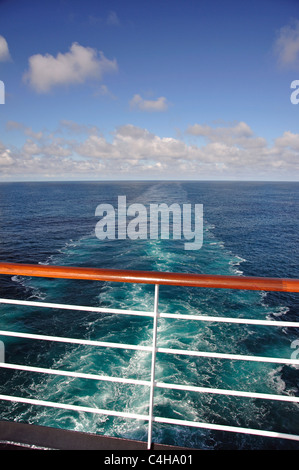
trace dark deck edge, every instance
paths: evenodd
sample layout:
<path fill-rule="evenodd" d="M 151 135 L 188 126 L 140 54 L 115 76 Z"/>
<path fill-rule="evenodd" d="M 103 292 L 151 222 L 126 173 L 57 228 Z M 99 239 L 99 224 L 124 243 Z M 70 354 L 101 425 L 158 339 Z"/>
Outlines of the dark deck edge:
<path fill-rule="evenodd" d="M 0 450 L 24 450 L 28 449 L 47 450 L 106 450 L 104 451 L 117 450 L 133 451 L 138 450 L 147 450 L 147 443 L 143 442 L 119 438 L 103 436 L 75 431 L 59 429 L 31 424 L 6 421 L 0 421 Z M 152 450 L 179 450 L 185 448 L 171 446 L 160 444 L 152 444 Z"/>

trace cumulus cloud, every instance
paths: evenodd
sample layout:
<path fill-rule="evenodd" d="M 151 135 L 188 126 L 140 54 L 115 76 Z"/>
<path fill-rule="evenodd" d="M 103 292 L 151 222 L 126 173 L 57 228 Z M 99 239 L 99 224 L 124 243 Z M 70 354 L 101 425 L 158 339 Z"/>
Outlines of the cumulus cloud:
<path fill-rule="evenodd" d="M 116 131 L 114 137 L 114 144 L 119 150 L 121 155 L 125 155 L 129 158 L 131 155 L 138 159 L 156 159 L 157 161 L 170 159 L 174 162 L 176 158 L 186 158 L 188 153 L 188 148 L 186 144 L 180 140 L 168 137 L 160 137 L 144 129 L 129 124 L 129 125 L 120 126 Z"/>
<path fill-rule="evenodd" d="M 6 124 L 6 129 L 9 130 L 17 130 L 22 131 L 25 133 L 24 134 L 37 140 L 39 140 L 43 138 L 43 133 L 42 131 L 36 132 L 33 131 L 32 128 L 29 127 L 24 125 L 24 124 L 14 121 L 8 121 Z"/>
<path fill-rule="evenodd" d="M 289 131 L 285 131 L 283 135 L 275 140 L 275 143 L 278 148 L 290 148 L 299 151 L 299 134 L 295 134 Z"/>
<path fill-rule="evenodd" d="M 155 100 L 146 100 L 142 98 L 139 94 L 135 94 L 131 101 L 130 102 L 130 107 L 133 109 L 137 109 L 142 111 L 153 112 L 162 112 L 167 110 L 168 109 L 168 105 L 167 101 L 165 97 L 160 97 Z"/>
<path fill-rule="evenodd" d="M 8 46 L 6 39 L 2 36 L 0 34 L 0 61 L 9 61 L 11 58 Z"/>
<path fill-rule="evenodd" d="M 299 66 L 299 20 L 295 20 L 292 25 L 287 25 L 281 28 L 279 32 L 278 36 L 275 42 L 275 51 L 277 55 L 279 63 L 283 66 Z"/>
<path fill-rule="evenodd" d="M 196 124 L 189 126 L 186 132 L 194 135 L 207 137 L 211 140 L 217 140 L 221 139 L 221 140 L 229 138 L 234 138 L 251 137 L 253 134 L 253 132 L 249 126 L 244 122 L 239 122 L 233 126 L 229 127 L 230 126 L 213 128 L 207 125 Z"/>
<path fill-rule="evenodd" d="M 14 122 L 10 122 L 10 128 L 23 133 L 25 137 L 25 143 L 19 148 L 9 148 L 0 142 L 0 177 L 19 175 L 21 179 L 35 175 L 40 178 L 79 179 L 124 179 L 128 178 L 181 179 L 294 179 L 294 175 L 299 174 L 299 135 L 288 131 L 276 139 L 271 147 L 263 137 L 256 136 L 248 124 L 240 122 L 234 125 L 213 128 L 210 126 L 199 124 L 190 127 L 188 132 L 193 132 L 193 136 L 204 136 L 206 143 L 190 144 L 181 139 L 167 136 L 159 136 L 146 129 L 129 124 L 116 128 L 109 140 L 94 126 L 83 126 L 71 121 L 62 121 L 59 128 L 52 132 L 35 130 Z"/>
<path fill-rule="evenodd" d="M 101 79 L 105 73 L 117 71 L 117 64 L 116 60 L 110 60 L 106 58 L 102 52 L 89 47 L 84 47 L 77 43 L 73 43 L 70 48 L 69 52 L 63 53 L 58 53 L 56 57 L 49 54 L 44 55 L 38 54 L 34 55 L 29 58 L 29 69 L 24 75 L 24 80 L 29 83 L 34 90 L 39 93 L 48 93 L 54 86 L 83 83 L 89 79 Z"/>
<path fill-rule="evenodd" d="M 73 121 L 64 119 L 60 121 L 58 129 L 56 130 L 56 134 L 62 134 L 64 130 L 71 134 L 88 134 L 96 132 L 97 129 L 96 126 L 90 126 L 82 124 L 79 124 Z"/>
<path fill-rule="evenodd" d="M 0 142 L 0 169 L 11 165 L 15 162 L 14 161 L 11 155 L 11 150 L 7 148 Z"/>
<path fill-rule="evenodd" d="M 233 126 L 219 127 L 214 128 L 207 125 L 195 124 L 187 128 L 186 133 L 191 135 L 203 137 L 208 141 L 213 142 L 219 142 L 224 143 L 230 146 L 235 146 L 233 145 L 249 148 L 258 147 L 262 147 L 266 145 L 266 139 L 259 137 L 255 137 L 253 131 L 247 123 L 241 121 L 237 123 Z"/>

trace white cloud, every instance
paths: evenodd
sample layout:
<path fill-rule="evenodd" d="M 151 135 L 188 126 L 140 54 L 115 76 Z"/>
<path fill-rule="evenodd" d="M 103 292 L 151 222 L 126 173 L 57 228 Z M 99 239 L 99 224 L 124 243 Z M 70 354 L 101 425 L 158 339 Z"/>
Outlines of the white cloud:
<path fill-rule="evenodd" d="M 83 124 L 79 124 L 73 121 L 64 119 L 60 121 L 58 130 L 55 132 L 61 135 L 65 129 L 68 133 L 72 134 L 83 134 L 88 133 L 86 134 L 93 133 L 96 129 L 95 125 L 91 127 Z"/>
<path fill-rule="evenodd" d="M 111 144 L 107 142 L 104 137 L 93 134 L 88 137 L 84 142 L 74 145 L 73 148 L 77 154 L 84 158 L 102 159 L 111 158 L 115 157 L 120 158 L 120 154 L 117 148 Z"/>
<path fill-rule="evenodd" d="M 282 147 L 286 148 L 288 147 L 296 150 L 299 151 L 299 134 L 294 134 L 290 131 L 286 131 L 283 135 L 275 140 L 275 142 L 276 146 L 280 148 Z"/>
<path fill-rule="evenodd" d="M 54 139 L 48 143 L 44 142 L 40 143 L 39 142 L 35 142 L 31 139 L 28 139 L 24 145 L 22 150 L 25 154 L 30 156 L 37 155 L 41 157 L 53 157 L 51 156 L 60 157 L 67 157 L 72 155 L 72 151 L 67 145 L 65 146 L 63 141 Z"/>
<path fill-rule="evenodd" d="M 146 100 L 142 98 L 139 94 L 135 94 L 130 103 L 131 108 L 149 112 L 162 112 L 167 110 L 168 109 L 168 105 L 167 101 L 165 97 L 160 97 L 155 100 Z"/>
<path fill-rule="evenodd" d="M 196 136 L 203 137 L 208 141 L 213 142 L 221 142 L 226 144 L 230 146 L 234 146 L 234 145 L 246 148 L 253 148 L 264 147 L 266 144 L 266 140 L 261 137 L 255 137 L 253 132 L 251 128 L 246 123 L 241 121 L 235 124 L 234 126 L 220 127 L 213 128 L 213 127 L 206 125 L 196 124 L 189 126 L 186 132 L 188 134 Z"/>
<path fill-rule="evenodd" d="M 251 137 L 253 134 L 253 132 L 249 126 L 244 122 L 240 122 L 231 127 L 223 127 L 213 128 L 207 125 L 194 124 L 193 126 L 188 126 L 187 133 L 199 136 L 204 136 L 212 140 L 217 140 L 221 137 L 222 139 L 227 138 L 234 138 Z"/>
<path fill-rule="evenodd" d="M 129 124 L 117 127 L 109 140 L 94 126 L 83 126 L 71 121 L 62 121 L 59 129 L 54 132 L 44 131 L 36 131 L 21 124 L 11 122 L 9 128 L 23 132 L 26 142 L 19 148 L 9 148 L 0 142 L 0 178 L 6 178 L 27 179 L 36 174 L 36 178 L 77 179 L 124 179 L 129 178 L 178 179 L 288 179 L 293 180 L 299 173 L 299 134 L 294 134 L 288 131 L 276 139 L 271 147 L 262 137 L 255 136 L 250 126 L 241 122 L 232 126 L 213 128 L 199 124 L 189 129 L 201 136 L 204 135 L 207 140 L 204 144 L 189 144 L 181 139 L 166 136 L 162 138 L 146 129 Z"/>
<path fill-rule="evenodd" d="M 188 151 L 187 145 L 183 142 L 174 138 L 164 137 L 162 138 L 146 130 L 129 124 L 120 127 L 116 130 L 113 143 L 121 155 L 130 158 L 134 157 L 136 159 L 155 159 L 159 162 L 160 160 L 169 159 L 173 161 L 177 158 L 183 158 L 187 157 Z"/>
<path fill-rule="evenodd" d="M 12 165 L 14 162 L 14 161 L 11 155 L 11 150 L 6 148 L 5 147 L 0 141 L 0 168 L 1 168 Z"/>
<path fill-rule="evenodd" d="M 278 36 L 275 43 L 275 51 L 278 57 L 279 65 L 286 66 L 299 66 L 299 20 L 295 20 L 292 26 L 291 25 L 287 25 L 281 28 Z"/>
<path fill-rule="evenodd" d="M 38 140 L 42 139 L 43 135 L 43 131 L 35 132 L 29 127 L 27 127 L 23 124 L 15 121 L 8 121 L 6 124 L 6 129 L 9 130 L 19 130 L 24 132 L 24 134 L 37 140 Z"/>
<path fill-rule="evenodd" d="M 0 62 L 3 61 L 8 61 L 11 59 L 8 46 L 6 39 L 2 36 L 0 36 Z"/>
<path fill-rule="evenodd" d="M 117 64 L 116 60 L 110 60 L 105 57 L 103 53 L 89 47 L 84 47 L 77 43 L 73 43 L 70 48 L 70 51 L 64 54 L 58 53 L 56 57 L 49 54 L 44 55 L 38 54 L 34 55 L 29 58 L 29 69 L 24 75 L 24 80 L 28 82 L 37 93 L 48 93 L 54 86 L 83 83 L 89 79 L 101 79 L 103 75 L 108 72 L 112 72 L 117 70 Z"/>

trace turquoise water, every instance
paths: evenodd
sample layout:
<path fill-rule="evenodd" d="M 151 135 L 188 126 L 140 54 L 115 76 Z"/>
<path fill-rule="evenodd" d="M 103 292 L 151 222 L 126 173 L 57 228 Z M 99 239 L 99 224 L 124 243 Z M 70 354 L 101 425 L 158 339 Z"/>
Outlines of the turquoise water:
<path fill-rule="evenodd" d="M 298 217 L 299 185 L 294 183 L 149 182 L 87 183 L 22 183 L 0 185 L 1 201 L 0 261 L 140 270 L 279 277 L 298 277 Z M 95 210 L 98 204 L 109 203 L 116 207 L 118 195 L 126 195 L 128 204 L 137 203 L 147 206 L 151 203 L 203 204 L 204 214 L 203 245 L 200 250 L 186 251 L 183 240 L 99 240 L 95 235 Z M 155 414 L 159 416 L 299 434 L 298 404 L 206 394 L 155 389 Z M 279 393 L 299 396 L 298 368 L 274 364 L 176 356 L 159 353 L 157 357 L 156 379 L 160 381 L 265 393 Z M 298 329 L 271 327 L 222 324 L 174 319 L 158 319 L 158 347 L 291 358 L 291 344 L 298 336 Z M 122 315 L 10 306 L 1 305 L 1 328 L 34 333 L 143 345 L 151 345 L 152 319 Z M 119 350 L 1 337 L 5 344 L 5 362 L 149 380 L 151 355 L 141 351 Z M 0 393 L 9 393 L 19 396 L 143 414 L 148 412 L 149 387 L 127 385 L 3 370 L 1 374 Z M 298 320 L 298 294 L 289 294 L 160 286 L 159 310 L 171 313 L 193 313 L 263 319 Z M 140 284 L 124 284 L 1 276 L 0 296 L 93 306 L 147 310 L 153 310 L 154 287 Z M 143 440 L 147 440 L 147 422 L 24 405 L 0 402 L 1 419 L 22 421 L 31 423 Z M 295 442 L 183 427 L 154 424 L 153 441 L 205 449 L 298 448 Z"/>

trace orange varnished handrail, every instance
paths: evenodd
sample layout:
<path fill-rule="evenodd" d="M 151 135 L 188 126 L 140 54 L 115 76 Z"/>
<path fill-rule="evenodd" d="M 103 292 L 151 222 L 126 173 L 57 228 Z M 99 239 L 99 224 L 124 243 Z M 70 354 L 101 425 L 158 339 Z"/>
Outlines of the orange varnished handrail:
<path fill-rule="evenodd" d="M 249 290 L 272 291 L 295 292 L 299 292 L 299 279 L 254 277 L 236 276 L 214 275 L 179 273 L 140 271 L 108 269 L 102 269 L 64 266 L 21 264 L 15 263 L 0 263 L 0 274 L 55 278 L 90 280 L 119 282 L 186 286 L 190 286 L 210 288 L 240 289 Z"/>

